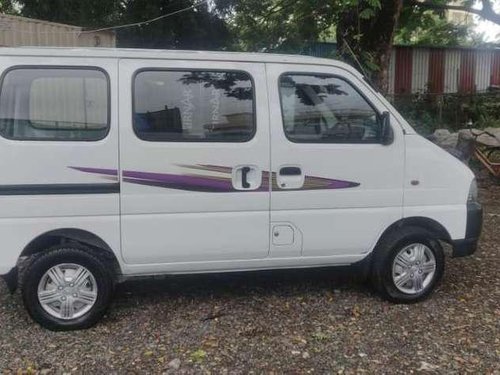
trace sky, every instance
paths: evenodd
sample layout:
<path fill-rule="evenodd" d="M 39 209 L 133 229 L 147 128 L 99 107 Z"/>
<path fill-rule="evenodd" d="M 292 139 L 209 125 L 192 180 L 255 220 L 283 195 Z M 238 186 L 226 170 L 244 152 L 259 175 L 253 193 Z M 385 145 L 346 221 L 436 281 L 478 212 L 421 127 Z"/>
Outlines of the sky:
<path fill-rule="evenodd" d="M 476 21 L 476 25 L 475 30 L 480 33 L 484 33 L 485 41 L 489 42 L 493 42 L 500 43 L 500 25 L 496 25 L 494 22 L 486 21 L 479 17 L 474 17 Z M 500 0 L 494 0 L 493 2 L 494 6 L 494 10 L 498 13 L 500 13 Z M 482 4 L 478 0 L 475 5 L 479 10 Z"/>

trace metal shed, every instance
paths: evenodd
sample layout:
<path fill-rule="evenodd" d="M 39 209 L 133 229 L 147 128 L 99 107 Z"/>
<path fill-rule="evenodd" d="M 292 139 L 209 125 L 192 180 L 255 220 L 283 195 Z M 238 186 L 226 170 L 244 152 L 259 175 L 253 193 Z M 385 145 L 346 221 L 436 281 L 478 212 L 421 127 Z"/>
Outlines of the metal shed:
<path fill-rule="evenodd" d="M 458 48 L 408 47 L 396 46 L 392 52 L 389 79 L 389 94 L 409 94 L 426 92 L 436 94 L 457 93 L 469 93 L 485 91 L 500 84 L 500 48 Z"/>
<path fill-rule="evenodd" d="M 0 46 L 6 47 L 29 46 L 81 47 L 115 47 L 116 43 L 115 33 L 111 31 L 91 32 L 87 32 L 81 27 L 51 22 L 12 15 L 0 14 Z"/>
<path fill-rule="evenodd" d="M 458 93 L 467 94 L 485 91 L 492 88 L 498 88 L 500 84 L 500 47 L 480 48 L 448 47 L 394 46 L 391 56 L 388 76 L 389 82 L 388 94 L 395 95 L 401 95 L 421 93 L 442 94 Z M 319 42 L 310 44 L 300 52 L 304 54 L 321 57 L 335 57 L 336 43 Z"/>

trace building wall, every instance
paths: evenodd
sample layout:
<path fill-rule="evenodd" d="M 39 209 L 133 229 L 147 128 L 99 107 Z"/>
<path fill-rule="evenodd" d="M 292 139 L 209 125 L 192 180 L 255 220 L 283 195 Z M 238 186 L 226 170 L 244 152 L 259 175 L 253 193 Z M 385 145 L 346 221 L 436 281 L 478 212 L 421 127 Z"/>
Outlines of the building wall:
<path fill-rule="evenodd" d="M 107 32 L 87 33 L 80 27 L 50 22 L 22 17 L 0 14 L 0 46 L 8 47 L 29 46 L 81 47 L 115 47 L 116 43 L 115 33 L 111 32 Z"/>

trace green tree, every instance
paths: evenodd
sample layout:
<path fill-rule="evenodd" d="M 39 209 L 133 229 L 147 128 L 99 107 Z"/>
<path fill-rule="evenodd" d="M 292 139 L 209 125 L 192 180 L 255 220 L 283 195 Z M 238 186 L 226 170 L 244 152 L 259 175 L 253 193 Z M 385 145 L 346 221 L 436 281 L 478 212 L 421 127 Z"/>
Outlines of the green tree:
<path fill-rule="evenodd" d="M 11 14 L 16 14 L 18 13 L 14 6 L 13 1 L 9 0 L 0 0 L 0 13 Z"/>
<path fill-rule="evenodd" d="M 395 44 L 412 45 L 452 46 L 468 44 L 475 35 L 473 31 L 468 25 L 456 24 L 449 22 L 443 15 L 424 9 L 413 9 L 407 6 L 401 13 L 399 26 L 395 38 Z"/>
<path fill-rule="evenodd" d="M 121 0 L 53 0 L 49 1 L 43 0 L 15 0 L 20 8 L 20 12 L 22 16 L 75 25 L 89 28 L 96 27 L 108 26 L 113 24 L 119 20 L 121 5 Z"/>
<path fill-rule="evenodd" d="M 500 16 L 493 11 L 493 0 L 482 0 L 482 9 L 472 9 L 473 0 L 345 0 L 328 1 L 303 0 L 217 0 L 218 11 L 226 14 L 232 28 L 240 39 L 239 47 L 245 50 L 274 50 L 281 51 L 296 50 L 310 42 L 336 37 L 339 55 L 359 66 L 372 78 L 384 92 L 388 86 L 388 68 L 393 42 L 396 37 L 400 41 L 447 45 L 462 42 L 470 30 L 449 24 L 443 16 L 447 9 L 466 11 L 497 23 Z"/>
<path fill-rule="evenodd" d="M 87 28 L 99 28 L 140 22 L 145 21 L 183 9 L 187 8 L 199 2 L 194 0 L 48 0 L 18 0 L 14 2 L 18 5 L 22 16 L 75 25 Z M 221 49 L 231 44 L 231 35 L 224 21 L 215 13 L 210 11 L 207 4 L 143 25 L 116 29 L 117 35 L 117 46 L 122 47 L 151 48 L 215 49 Z M 4 0 L 5 8 L 13 2 Z"/>
<path fill-rule="evenodd" d="M 167 17 L 143 26 L 123 29 L 118 30 L 118 46 L 123 47 L 150 48 L 171 48 L 194 49 L 221 49 L 231 44 L 231 35 L 224 21 L 216 13 L 209 11 L 207 3 L 181 13 Z M 151 19 L 189 7 L 198 2 L 191 0 L 123 0 L 123 8 L 120 22 L 126 24 Z"/>
<path fill-rule="evenodd" d="M 284 51 L 296 51 L 309 43 L 323 39 L 332 39 L 335 34 L 340 55 L 354 64 L 363 66 L 366 73 L 371 74 L 383 89 L 387 81 L 387 71 L 384 67 L 388 66 L 389 58 L 396 25 L 402 5 L 402 0 L 344 0 L 319 2 L 314 0 L 249 0 L 241 2 L 234 0 L 221 0 L 217 3 L 219 10 L 227 12 L 232 28 L 239 36 L 240 46 L 243 50 Z"/>
<path fill-rule="evenodd" d="M 368 74 L 382 92 L 388 92 L 388 71 L 394 37 L 402 7 L 402 0 L 361 0 L 352 1 L 340 15 L 336 25 L 336 33 L 337 45 L 341 56 L 348 61 L 354 60 L 357 64 L 365 67 L 364 72 Z"/>
<path fill-rule="evenodd" d="M 443 12 L 449 10 L 455 10 L 477 15 L 483 19 L 500 25 L 500 14 L 495 12 L 494 4 L 498 4 L 498 0 L 480 0 L 481 6 L 480 10 L 474 7 L 476 0 L 406 0 L 406 5 L 418 8 L 432 10 L 438 12 Z"/>

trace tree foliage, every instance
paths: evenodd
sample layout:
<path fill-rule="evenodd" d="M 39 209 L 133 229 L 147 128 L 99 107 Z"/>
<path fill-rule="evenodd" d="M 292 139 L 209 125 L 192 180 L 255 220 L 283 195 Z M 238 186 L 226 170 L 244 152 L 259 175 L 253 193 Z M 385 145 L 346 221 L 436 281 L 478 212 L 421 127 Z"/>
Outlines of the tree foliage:
<path fill-rule="evenodd" d="M 312 0 L 248 0 L 244 1 L 234 0 L 219 0 L 216 2 L 218 11 L 228 17 L 229 25 L 238 36 L 238 47 L 243 50 L 264 51 L 295 51 L 305 44 L 324 38 L 331 38 L 331 27 L 335 24 L 339 14 L 347 7 L 352 0 L 326 1 L 319 2 Z"/>
<path fill-rule="evenodd" d="M 417 7 L 405 7 L 402 11 L 395 39 L 395 44 L 414 45 L 451 46 L 464 45 L 470 42 L 475 35 L 470 25 L 456 24 L 447 20 L 443 12 L 436 12 Z"/>
<path fill-rule="evenodd" d="M 200 1 L 190 0 L 42 0 L 3 0 L 0 4 L 1 9 L 6 13 L 15 13 L 15 7 L 11 4 L 16 4 L 22 16 L 75 25 L 87 28 L 98 28 L 144 21 L 183 9 L 191 6 Z M 221 49 L 231 44 L 231 35 L 224 20 L 220 18 L 218 14 L 209 10 L 208 6 L 204 5 L 145 25 L 117 30 L 117 46 L 122 47 L 153 48 L 215 49 Z"/>
<path fill-rule="evenodd" d="M 280 51 L 299 50 L 310 42 L 336 39 L 340 56 L 358 66 L 362 66 L 364 71 L 374 79 L 383 91 L 387 85 L 387 72 L 392 44 L 394 40 L 404 44 L 455 45 L 469 43 L 473 36 L 469 25 L 454 25 L 446 19 L 445 12 L 448 8 L 471 12 L 491 20 L 496 19 L 492 4 L 494 0 L 482 0 L 483 8 L 479 10 L 473 8 L 474 0 L 345 0 L 328 1 L 303 0 L 217 0 L 218 9 L 229 16 L 231 27 L 237 35 L 240 48 L 246 50 Z"/>
<path fill-rule="evenodd" d="M 118 46 L 125 47 L 157 48 L 222 49 L 226 48 L 253 51 L 275 51 L 296 52 L 311 42 L 337 40 L 339 56 L 360 67 L 375 79 L 383 90 L 386 86 L 389 58 L 393 41 L 408 44 L 461 45 L 472 38 L 468 26 L 452 25 L 443 15 L 447 9 L 466 11 L 498 23 L 500 19 L 493 6 L 494 0 L 481 0 L 482 8 L 477 9 L 473 7 L 475 0 L 330 0 L 326 1 L 308 0 L 213 0 L 201 6 L 139 27 L 117 29 Z M 120 24 L 134 23 L 158 17 L 194 5 L 195 0 L 0 0 L 0 10 L 9 13 L 19 12 L 24 16 L 94 28 Z"/>
<path fill-rule="evenodd" d="M 481 6 L 480 10 L 474 7 L 475 0 L 408 0 L 406 5 L 424 9 L 429 9 L 434 11 L 441 12 L 448 10 L 454 10 L 477 15 L 483 19 L 500 25 L 500 13 L 495 12 L 494 5 L 499 0 L 480 0 Z"/>
<path fill-rule="evenodd" d="M 118 30 L 118 43 L 120 47 L 153 48 L 213 49 L 219 49 L 223 48 L 231 43 L 231 35 L 224 20 L 208 9 L 208 5 L 203 5 L 182 13 L 143 26 Z M 122 7 L 121 22 L 126 24 L 150 19 L 192 6 L 196 2 L 192 0 L 123 0 Z"/>
<path fill-rule="evenodd" d="M 110 25 L 119 20 L 119 15 L 121 0 L 87 0 L 83 1 L 79 0 L 18 0 L 14 2 L 18 4 L 21 10 L 20 12 L 22 16 L 69 24 L 86 27 L 100 27 Z"/>
<path fill-rule="evenodd" d="M 372 74 L 379 83 L 385 84 L 384 70 L 378 67 L 387 65 L 396 23 L 400 12 L 401 0 L 345 0 L 318 2 L 314 0 L 249 0 L 242 2 L 235 0 L 221 0 L 217 3 L 219 8 L 229 13 L 232 28 L 239 36 L 239 47 L 245 50 L 282 51 L 296 51 L 308 43 L 324 39 L 332 40 L 335 34 L 338 45 L 339 54 L 356 65 L 362 66 L 366 73 Z"/>
<path fill-rule="evenodd" d="M 0 13 L 13 14 L 17 14 L 17 12 L 12 1 L 10 0 L 0 0 Z"/>

